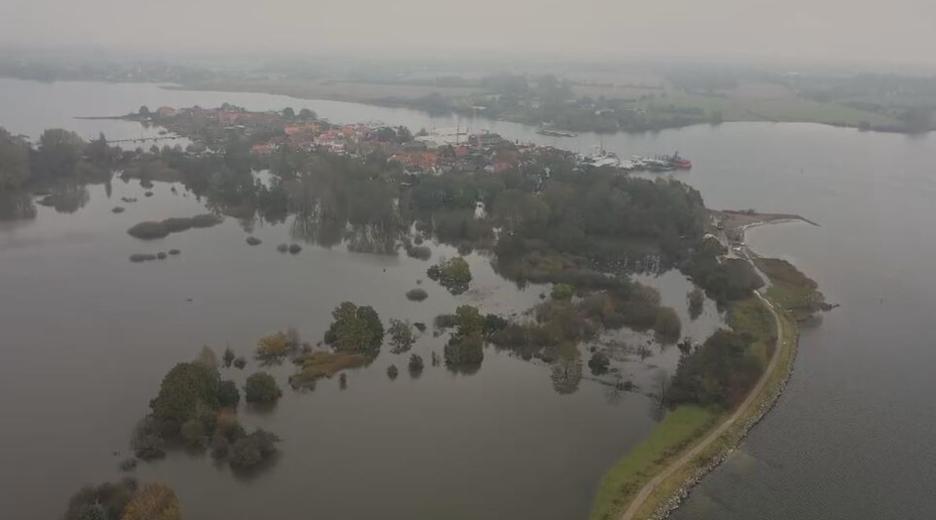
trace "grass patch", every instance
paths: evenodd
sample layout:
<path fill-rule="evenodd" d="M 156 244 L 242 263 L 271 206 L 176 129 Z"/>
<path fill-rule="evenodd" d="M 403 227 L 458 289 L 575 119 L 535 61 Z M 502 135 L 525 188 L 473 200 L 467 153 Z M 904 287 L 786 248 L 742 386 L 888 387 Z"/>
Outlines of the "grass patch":
<path fill-rule="evenodd" d="M 615 464 L 604 476 L 597 494 L 590 517 L 593 520 L 610 520 L 616 518 L 626 507 L 635 493 L 674 457 L 717 422 L 720 415 L 716 410 L 690 405 L 683 405 L 670 412 L 645 441 L 632 450 Z"/>

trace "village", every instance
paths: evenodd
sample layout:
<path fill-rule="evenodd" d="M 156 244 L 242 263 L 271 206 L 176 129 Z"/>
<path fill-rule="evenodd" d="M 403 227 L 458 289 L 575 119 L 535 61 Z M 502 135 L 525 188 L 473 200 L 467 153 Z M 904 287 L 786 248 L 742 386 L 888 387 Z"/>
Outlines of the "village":
<path fill-rule="evenodd" d="M 297 113 L 288 108 L 280 112 L 251 112 L 227 103 L 218 108 L 208 109 L 199 107 L 175 108 L 164 106 L 150 112 L 144 107 L 137 113 L 125 117 L 148 124 L 164 127 L 166 131 L 191 140 L 187 151 L 198 154 L 211 154 L 219 150 L 234 137 L 246 140 L 252 157 L 265 158 L 284 151 L 322 152 L 352 157 L 366 157 L 378 154 L 401 166 L 406 173 L 437 175 L 452 172 L 473 172 L 504 173 L 538 161 L 546 157 L 566 159 L 584 167 L 587 162 L 578 158 L 574 153 L 537 145 L 510 141 L 497 134 L 488 132 L 470 133 L 463 128 L 422 130 L 413 135 L 408 128 L 372 123 L 334 124 L 320 118 L 306 108 Z"/>

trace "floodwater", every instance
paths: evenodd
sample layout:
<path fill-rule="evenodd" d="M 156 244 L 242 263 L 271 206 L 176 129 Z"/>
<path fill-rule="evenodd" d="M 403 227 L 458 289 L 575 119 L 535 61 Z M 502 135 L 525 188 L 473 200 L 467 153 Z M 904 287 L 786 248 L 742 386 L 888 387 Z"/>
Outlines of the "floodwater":
<path fill-rule="evenodd" d="M 598 144 L 622 156 L 678 152 L 694 161 L 694 170 L 671 174 L 699 189 L 710 207 L 798 213 L 822 225 L 786 224 L 753 229 L 748 236 L 755 251 L 789 259 L 818 282 L 830 302 L 841 304 L 816 327 L 803 329 L 792 381 L 776 407 L 727 462 L 696 488 L 676 519 L 936 518 L 935 383 L 931 373 L 936 363 L 936 280 L 930 269 L 936 250 L 934 221 L 936 137 L 874 133 L 810 124 L 736 123 L 631 135 L 549 138 L 514 123 L 429 116 L 414 111 L 254 94 L 167 91 L 151 85 L 53 84 L 0 80 L 0 124 L 33 136 L 47 126 L 66 126 L 95 136 L 98 127 L 81 128 L 68 114 L 124 113 L 141 105 L 216 106 L 225 100 L 251 109 L 310 108 L 337 122 L 377 120 L 419 128 L 459 126 L 496 131 L 510 138 L 584 151 Z M 41 208 L 35 221 L 11 224 L 0 233 L 0 284 L 6 297 L 0 321 L 5 339 L 0 355 L 0 398 L 8 423 L 0 437 L 7 449 L 0 452 L 1 507 L 27 519 L 55 515 L 76 485 L 115 477 L 113 449 L 123 449 L 132 421 L 143 413 L 163 374 L 175 361 L 192 357 L 202 343 L 246 351 L 258 335 L 293 324 L 309 337 L 319 338 L 333 304 L 345 298 L 374 304 L 383 317 L 426 318 L 457 303 L 436 288 L 422 308 L 399 297 L 423 271 L 406 260 L 308 248 L 298 257 L 281 257 L 266 246 L 284 240 L 284 230 L 262 229 L 272 236 L 257 250 L 242 250 L 243 233 L 233 224 L 171 236 L 164 247 L 181 247 L 182 257 L 162 263 L 128 264 L 125 256 L 139 248 L 122 230 L 144 215 L 131 211 L 116 220 L 93 187 L 89 205 L 71 216 Z M 633 393 L 614 400 L 585 378 L 575 394 L 552 393 L 547 368 L 487 351 L 483 370 L 467 378 L 429 369 L 419 381 L 390 380 L 382 373 L 392 357 L 384 355 L 369 369 L 353 374 L 344 393 L 331 380 L 307 395 L 288 392 L 273 416 L 244 416 L 283 435 L 283 457 L 269 473 L 244 483 L 206 461 L 180 454 L 139 471 L 141 478 L 164 478 L 177 488 L 187 511 L 199 518 L 296 517 L 306 513 L 335 518 L 382 516 L 406 518 L 583 518 L 601 471 L 651 429 L 646 399 Z M 535 294 L 502 291 L 511 306 L 535 301 Z M 139 129 L 120 124 L 105 132 L 138 136 Z M 30 95 L 37 113 L 17 112 Z M 151 204 L 183 203 L 159 194 Z M 169 208 L 157 207 L 151 213 L 162 218 Z M 440 348 L 427 339 L 418 349 Z"/>
<path fill-rule="evenodd" d="M 324 248 L 295 236 L 292 224 L 244 223 L 229 217 L 219 226 L 173 234 L 165 239 L 143 242 L 125 233 L 136 222 L 205 213 L 205 205 L 180 185 L 156 183 L 149 198 L 138 182 L 115 179 L 108 184 L 56 187 L 68 195 L 57 209 L 10 197 L 0 200 L 0 403 L 5 419 L 0 434 L 0 509 L 20 520 L 59 517 L 69 496 L 81 486 L 122 477 L 117 464 L 128 455 L 128 439 L 137 420 L 144 416 L 164 374 L 177 362 L 194 359 L 203 344 L 220 352 L 227 346 L 250 359 L 258 337 L 294 326 L 313 345 L 321 340 L 335 306 L 344 300 L 375 307 L 386 325 L 391 317 L 431 324 L 412 349 L 426 360 L 426 370 L 415 380 L 406 372 L 407 356 L 384 351 L 370 366 L 349 372 L 346 390 L 335 379 L 319 381 L 314 390 L 294 391 L 285 385 L 293 366 L 268 367 L 286 392 L 274 410 L 262 412 L 242 405 L 239 414 L 248 430 L 258 426 L 282 436 L 281 455 L 271 467 L 246 479 L 203 455 L 172 451 L 166 459 L 140 465 L 133 474 L 142 481 L 161 480 L 175 488 L 187 519 L 385 518 L 392 519 L 585 518 L 603 471 L 650 432 L 657 414 L 653 400 L 638 392 L 620 392 L 590 376 L 587 366 L 557 382 L 549 365 L 486 348 L 482 369 L 471 375 L 457 375 L 429 363 L 431 351 L 441 355 L 445 337 L 432 337 L 431 319 L 466 302 L 505 315 L 529 310 L 550 287 L 531 285 L 522 290 L 494 273 L 488 257 L 476 252 L 468 257 L 475 278 L 468 293 L 455 297 L 425 277 L 425 269 L 438 258 L 457 254 L 452 248 L 435 243 L 430 263 L 406 257 L 355 253 L 342 245 Z M 0 125 L 34 138 L 46 127 L 66 127 L 91 137 L 103 130 L 111 139 L 140 137 L 140 125 L 117 121 L 71 119 L 72 115 L 104 115 L 134 111 L 141 105 L 217 105 L 226 100 L 253 109 L 305 106 L 301 102 L 275 96 L 172 91 L 152 86 L 0 80 Z M 657 278 L 645 277 L 683 317 L 685 333 L 701 341 L 721 322 L 710 301 L 700 319 L 688 322 L 685 296 L 690 284 L 672 271 Z M 434 122 L 419 113 L 336 103 L 308 102 L 308 106 L 337 121 L 377 120 L 420 127 Z M 647 383 L 658 370 L 673 370 L 679 350 L 653 346 L 650 357 L 615 355 L 622 379 Z M 175 249 L 182 254 L 158 262 L 130 263 L 129 255 Z M 222 376 L 240 383 L 259 366 L 251 359 L 246 370 L 222 369 Z M 404 299 L 404 292 L 418 286 L 428 291 L 429 298 L 421 304 Z M 300 255 L 281 254 L 274 248 L 285 241 L 304 244 Z M 400 367 L 400 377 L 390 381 L 385 371 L 392 363 Z M 244 243 L 249 231 L 264 242 L 253 248 Z M 624 333 L 626 341 L 645 343 L 647 337 Z"/>

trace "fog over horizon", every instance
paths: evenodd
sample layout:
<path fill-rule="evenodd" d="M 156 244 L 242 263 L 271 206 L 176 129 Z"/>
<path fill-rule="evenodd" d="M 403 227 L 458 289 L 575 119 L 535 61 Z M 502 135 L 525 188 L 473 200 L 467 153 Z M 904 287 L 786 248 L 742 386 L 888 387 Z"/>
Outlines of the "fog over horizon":
<path fill-rule="evenodd" d="M 856 2 L 852 0 L 711 0 L 704 2 L 682 0 L 584 1 L 535 0 L 454 2 L 446 0 L 351 1 L 337 2 L 284 0 L 252 1 L 237 0 L 165 1 L 90 0 L 69 3 L 58 0 L 4 0 L 0 5 L 0 46 L 101 48 L 154 53 L 213 52 L 286 53 L 296 54 L 353 53 L 377 56 L 471 54 L 481 58 L 527 53 L 568 58 L 610 59 L 679 57 L 936 66 L 936 56 L 930 51 L 936 44 L 936 2 L 921 0 L 895 0 L 888 2 Z"/>

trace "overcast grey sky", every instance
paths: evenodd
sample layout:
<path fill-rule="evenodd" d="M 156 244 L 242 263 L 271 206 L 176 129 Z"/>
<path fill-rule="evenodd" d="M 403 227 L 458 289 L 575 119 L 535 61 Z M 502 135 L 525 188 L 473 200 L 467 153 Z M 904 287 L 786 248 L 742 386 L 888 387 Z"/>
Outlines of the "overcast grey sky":
<path fill-rule="evenodd" d="M 424 50 L 435 53 L 447 50 L 494 51 L 504 49 L 602 57 L 677 56 L 799 58 L 812 61 L 850 61 L 936 64 L 936 0 L 460 0 L 37 0 L 0 0 L 0 43 L 24 45 L 102 45 L 154 50 L 240 50 L 320 52 L 339 50 L 382 52 Z"/>

